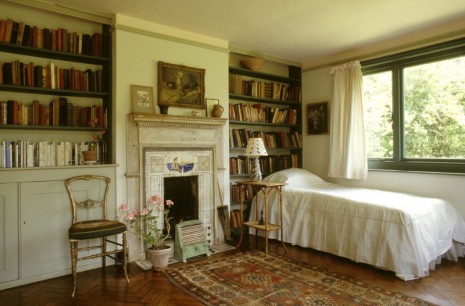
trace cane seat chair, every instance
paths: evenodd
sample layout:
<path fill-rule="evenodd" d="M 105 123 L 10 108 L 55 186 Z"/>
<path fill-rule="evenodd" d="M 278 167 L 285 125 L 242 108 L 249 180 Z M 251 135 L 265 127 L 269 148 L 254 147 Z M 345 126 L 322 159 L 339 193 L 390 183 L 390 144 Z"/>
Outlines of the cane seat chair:
<path fill-rule="evenodd" d="M 127 224 L 114 220 L 107 219 L 107 205 L 110 182 L 110 178 L 104 176 L 94 175 L 82 175 L 69 178 L 64 181 L 70 199 L 72 211 L 72 223 L 68 231 L 72 264 L 73 289 L 72 296 L 74 297 L 76 290 L 76 277 L 77 261 L 85 260 L 102 257 L 102 268 L 106 268 L 106 257 L 110 257 L 116 261 L 121 262 L 123 270 L 124 276 L 129 284 L 127 269 Z M 107 243 L 112 243 L 115 247 L 107 251 Z M 118 234 L 122 234 L 122 241 L 118 242 L 116 239 Z M 84 247 L 77 244 L 82 241 L 87 241 Z M 102 239 L 96 246 L 94 239 Z M 118 252 L 121 256 L 117 256 Z"/>

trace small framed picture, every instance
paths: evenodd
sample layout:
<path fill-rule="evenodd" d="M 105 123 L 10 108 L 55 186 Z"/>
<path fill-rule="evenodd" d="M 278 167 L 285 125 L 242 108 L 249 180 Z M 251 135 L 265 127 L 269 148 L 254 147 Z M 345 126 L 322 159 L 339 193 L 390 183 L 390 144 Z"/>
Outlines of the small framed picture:
<path fill-rule="evenodd" d="M 328 125 L 329 121 L 328 112 L 328 102 L 321 102 L 317 103 L 308 104 L 308 112 L 307 116 L 308 122 L 307 121 L 308 127 L 308 134 L 312 135 L 323 134 L 327 134 L 329 129 Z"/>
<path fill-rule="evenodd" d="M 206 109 L 207 117 L 213 117 L 212 114 L 212 113 L 214 106 L 215 105 L 219 104 L 219 99 L 213 99 L 207 98 L 206 101 Z"/>
<path fill-rule="evenodd" d="M 131 85 L 131 95 L 132 113 L 147 114 L 156 114 L 155 106 L 153 98 L 153 87 L 147 86 L 135 85 Z"/>

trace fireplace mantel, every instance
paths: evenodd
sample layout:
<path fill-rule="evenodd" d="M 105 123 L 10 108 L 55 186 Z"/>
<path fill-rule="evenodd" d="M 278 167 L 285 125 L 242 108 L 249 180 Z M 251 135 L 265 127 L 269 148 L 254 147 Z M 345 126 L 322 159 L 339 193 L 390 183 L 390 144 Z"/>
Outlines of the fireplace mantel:
<path fill-rule="evenodd" d="M 146 127 L 181 127 L 203 129 L 215 129 L 226 124 L 226 119 L 222 118 L 202 117 L 191 117 L 170 115 L 158 114 L 151 115 L 141 114 L 130 114 L 129 120 L 135 123 L 136 125 Z"/>
<path fill-rule="evenodd" d="M 224 234 L 216 212 L 216 206 L 220 201 L 220 195 L 217 184 L 222 186 L 225 179 L 226 162 L 224 156 L 225 144 L 224 139 L 227 135 L 224 129 L 228 119 L 221 118 L 167 115 L 161 114 L 129 114 L 127 118 L 126 176 L 127 188 L 127 203 L 131 209 L 141 209 L 144 205 L 144 184 L 145 180 L 144 173 L 146 165 L 144 163 L 144 150 L 169 152 L 184 151 L 192 152 L 209 151 L 212 159 L 208 184 L 212 193 L 207 204 L 202 201 L 202 205 L 208 205 L 204 210 L 211 209 L 211 223 L 213 227 L 213 243 L 224 242 Z M 133 235 L 129 235 L 129 261 L 139 260 L 144 252 L 143 246 L 138 238 Z"/>

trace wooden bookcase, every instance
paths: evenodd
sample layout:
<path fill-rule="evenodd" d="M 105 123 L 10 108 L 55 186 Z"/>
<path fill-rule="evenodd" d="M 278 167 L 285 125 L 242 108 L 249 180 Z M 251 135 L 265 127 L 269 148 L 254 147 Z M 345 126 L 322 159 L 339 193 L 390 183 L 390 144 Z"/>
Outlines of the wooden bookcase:
<path fill-rule="evenodd" d="M 0 41 L 0 61 L 2 78 L 0 78 L 0 128 L 2 132 L 0 139 L 0 157 L 0 168 L 15 168 L 53 166 L 76 166 L 82 164 L 80 152 L 86 150 L 91 146 L 98 151 L 99 164 L 110 164 L 112 143 L 111 122 L 112 102 L 111 91 L 111 37 L 109 25 L 101 25 L 101 33 L 75 33 L 72 28 L 58 29 L 38 28 L 31 24 L 25 25 L 42 33 L 42 44 L 27 42 L 26 38 L 14 42 Z M 5 160 L 8 146 L 10 148 L 8 165 Z M 51 33 L 45 39 L 45 34 L 53 31 L 53 40 Z M 63 151 L 65 156 L 63 162 L 61 156 Z M 38 36 L 33 40 L 41 40 Z M 23 23 L 10 19 L 16 23 Z"/>
<path fill-rule="evenodd" d="M 68 238 L 66 234 L 70 224 L 71 206 L 63 181 L 71 176 L 97 174 L 107 176 L 115 183 L 117 165 L 113 164 L 111 158 L 112 124 L 111 120 L 112 104 L 111 90 L 112 80 L 111 66 L 112 62 L 110 26 L 94 21 L 74 17 L 47 10 L 8 1 L 0 2 L 0 30 L 2 26 L 2 20 L 10 19 L 18 23 L 23 22 L 31 27 L 54 29 L 61 27 L 77 39 L 82 33 L 101 37 L 101 53 L 79 52 L 79 43 L 77 48 L 63 50 L 63 40 L 59 51 L 56 38 L 44 48 L 29 44 L 22 40 L 6 41 L 0 34 L 0 62 L 1 68 L 0 101 L 17 100 L 16 104 L 29 109 L 37 99 L 43 108 L 50 107 L 50 103 L 56 99 L 65 98 L 74 106 L 87 107 L 99 106 L 107 109 L 104 119 L 97 122 L 87 119 L 80 125 L 70 124 L 67 117 L 56 125 L 25 117 L 21 124 L 10 114 L 1 111 L 0 138 L 1 145 L 9 141 L 19 144 L 68 142 L 73 143 L 85 143 L 94 142 L 93 136 L 104 132 L 103 137 L 107 150 L 101 154 L 101 165 L 48 165 L 41 167 L 19 158 L 26 148 L 18 146 L 16 151 L 20 164 L 16 167 L 0 167 L 0 223 L 6 225 L 0 228 L 0 253 L 5 255 L 0 257 L 0 265 L 6 269 L 0 269 L 0 290 L 50 278 L 69 274 L 71 263 Z M 79 86 L 64 87 L 48 85 L 34 86 L 27 82 L 24 72 L 31 63 L 36 67 L 48 67 L 52 66 L 65 70 L 89 72 L 100 71 L 98 89 Z M 82 264 L 79 269 L 86 270 L 100 267 L 102 263 L 97 259 Z M 15 79 L 4 74 L 5 63 L 16 66 Z M 116 189 L 111 187 L 109 202 L 115 203 L 116 199 Z M 113 218 L 116 214 L 116 206 L 109 206 L 108 214 Z M 31 155 L 36 158 L 36 151 Z"/>
<path fill-rule="evenodd" d="M 230 151 L 229 158 L 231 189 L 231 213 L 237 215 L 237 207 L 241 200 L 241 196 L 244 203 L 249 203 L 253 195 L 249 190 L 249 195 L 239 192 L 240 188 L 234 182 L 249 179 L 249 171 L 251 167 L 251 160 L 244 156 L 245 148 L 250 137 L 261 137 L 264 141 L 269 156 L 259 158 L 263 177 L 277 171 L 293 167 L 302 168 L 302 117 L 301 84 L 301 68 L 294 66 L 287 66 L 288 76 L 277 75 L 235 67 L 229 67 L 229 142 Z M 248 204 L 245 208 L 246 215 L 248 215 Z M 241 223 L 236 220 L 234 224 Z"/>

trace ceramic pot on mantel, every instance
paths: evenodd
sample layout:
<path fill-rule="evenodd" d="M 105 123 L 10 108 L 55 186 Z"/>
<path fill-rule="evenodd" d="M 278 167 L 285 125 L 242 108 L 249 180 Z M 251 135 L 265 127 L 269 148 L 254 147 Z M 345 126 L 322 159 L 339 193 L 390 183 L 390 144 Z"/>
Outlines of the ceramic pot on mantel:
<path fill-rule="evenodd" d="M 222 114 L 224 110 L 224 109 L 219 103 L 219 101 L 217 105 L 216 103 L 213 107 L 212 113 L 212 117 L 219 118 L 221 118 Z"/>
<path fill-rule="evenodd" d="M 147 249 L 147 251 L 150 257 L 152 264 L 153 269 L 157 271 L 162 271 L 168 267 L 169 260 L 171 253 L 171 246 L 165 246 L 166 248 L 158 250 L 152 249 Z"/>

